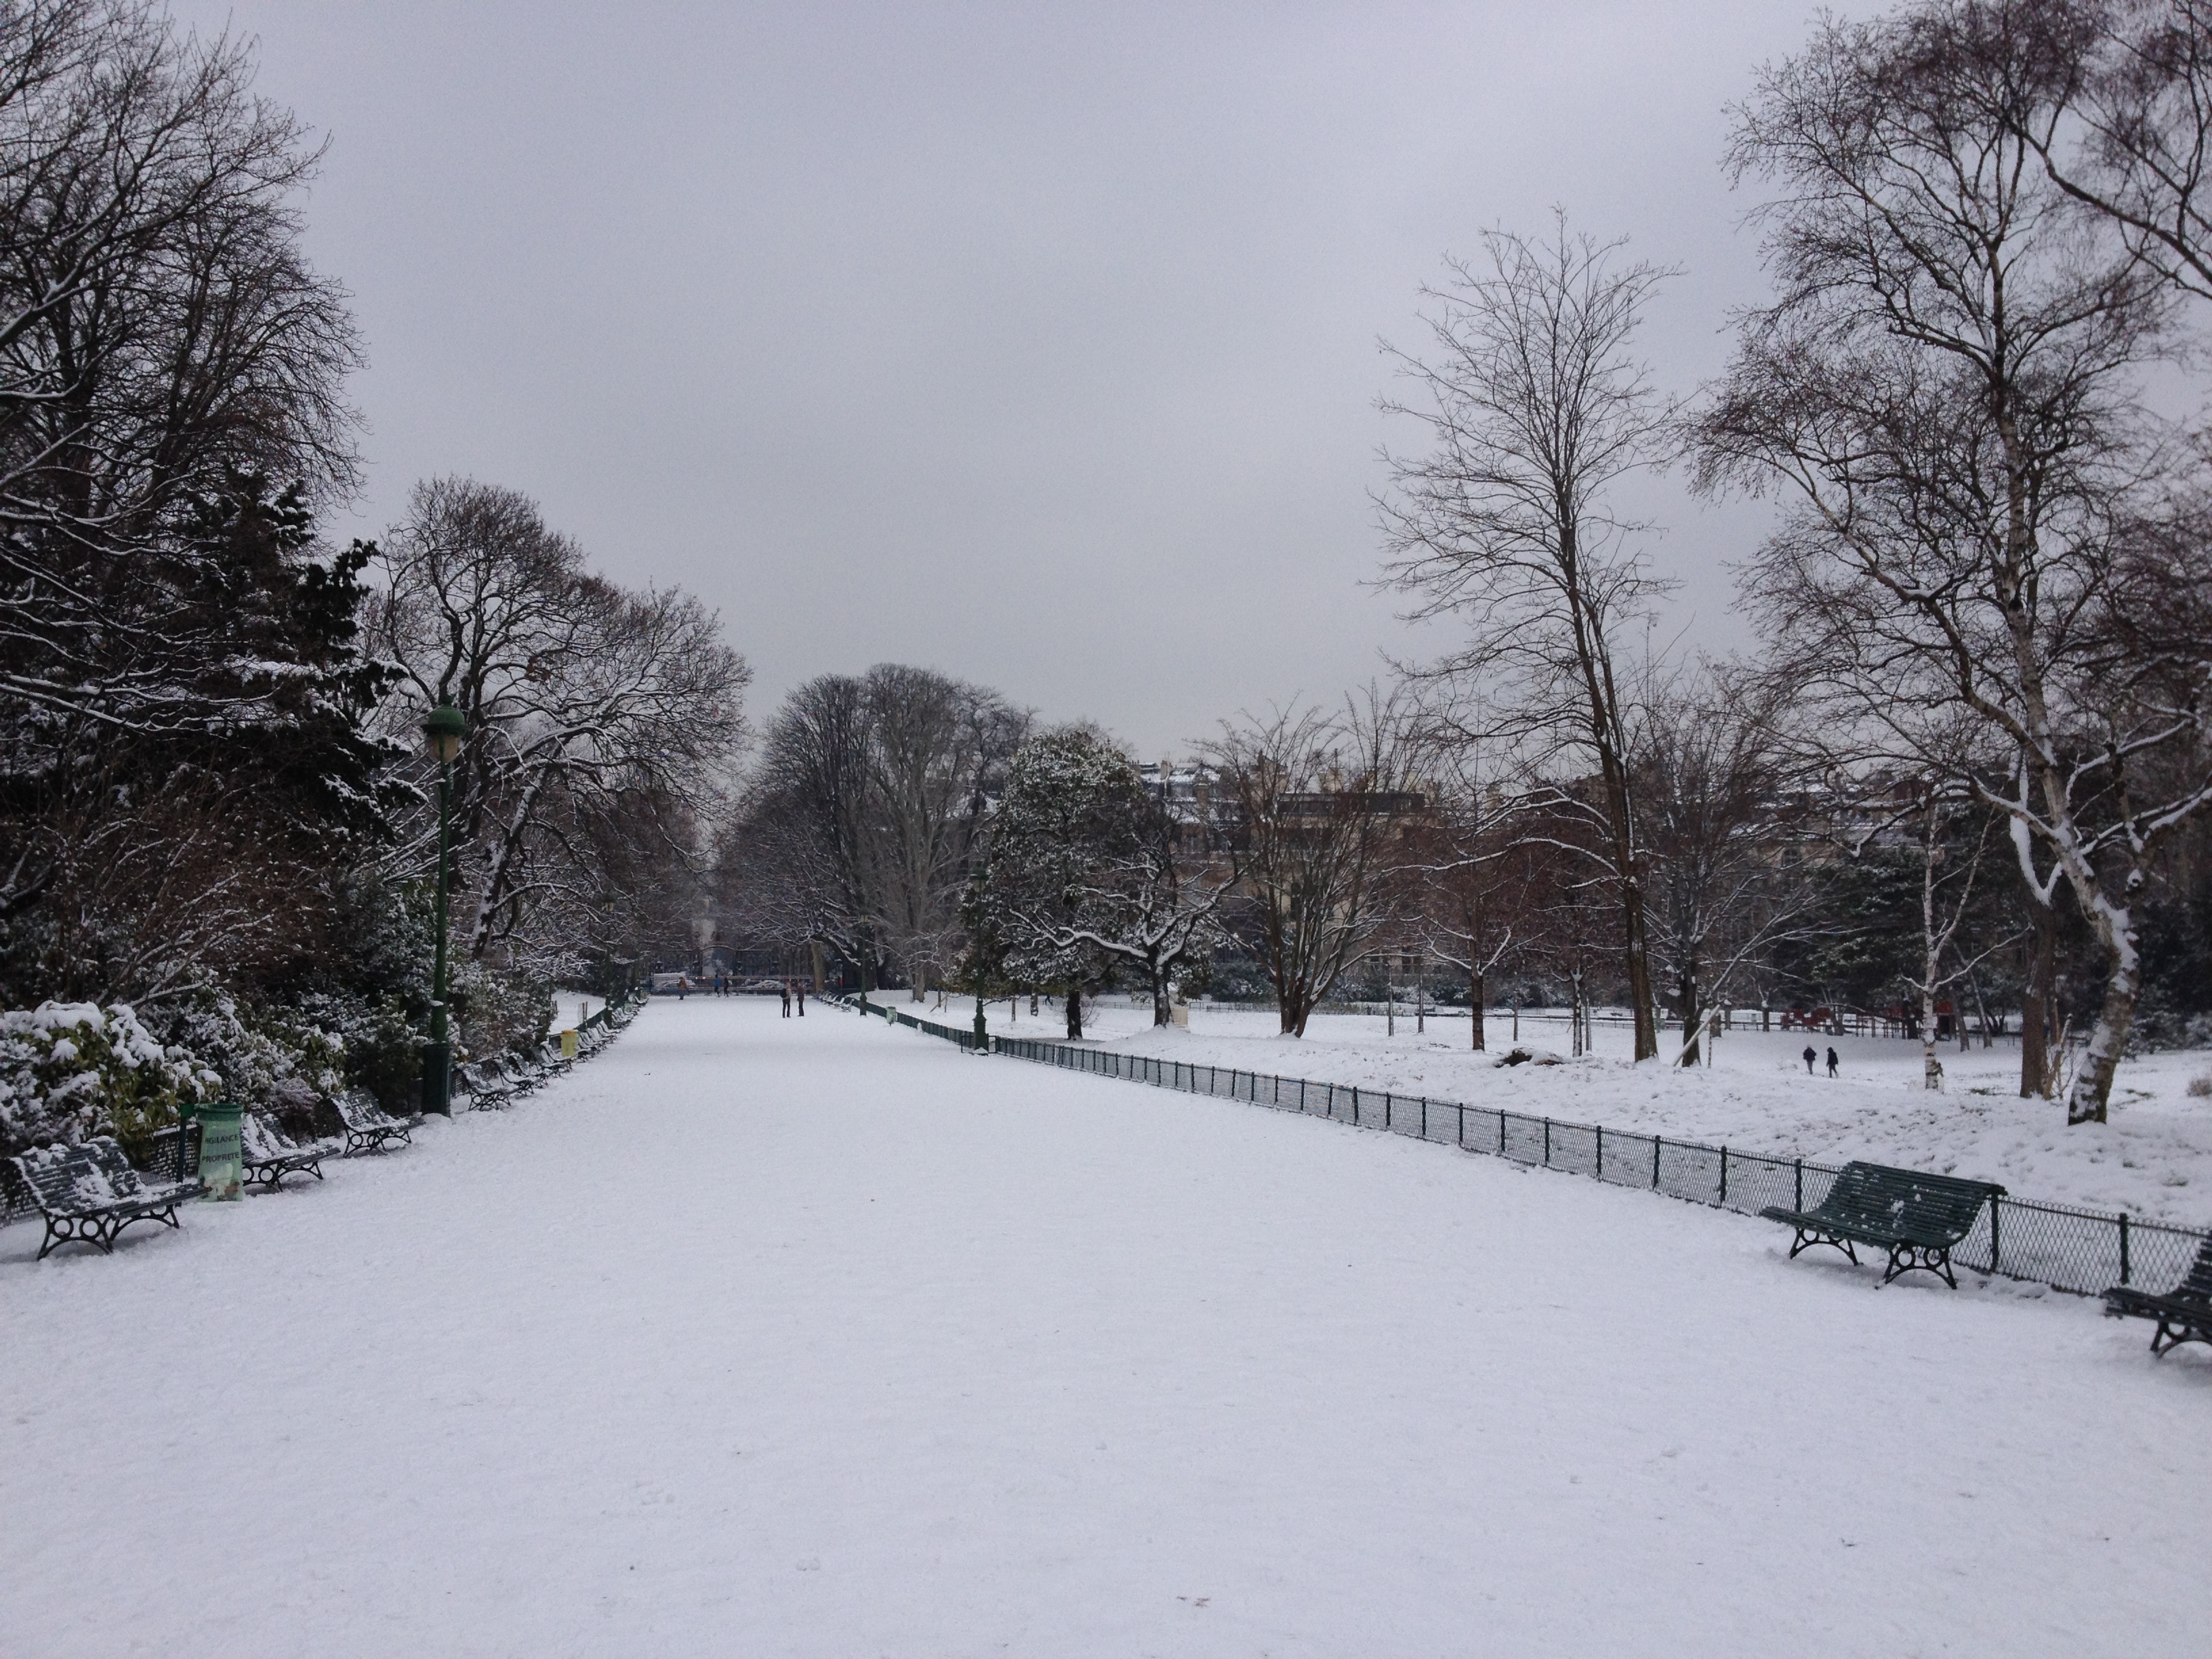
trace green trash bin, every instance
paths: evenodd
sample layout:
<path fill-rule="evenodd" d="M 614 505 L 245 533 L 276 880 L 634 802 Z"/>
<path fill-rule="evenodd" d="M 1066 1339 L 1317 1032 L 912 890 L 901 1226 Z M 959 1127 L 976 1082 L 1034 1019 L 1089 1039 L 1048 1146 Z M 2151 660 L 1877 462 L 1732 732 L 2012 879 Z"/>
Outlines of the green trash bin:
<path fill-rule="evenodd" d="M 242 1195 L 242 1105 L 233 1101 L 205 1103 L 192 1109 L 201 1123 L 198 1173 L 204 1198 L 216 1200 L 237 1200 Z"/>

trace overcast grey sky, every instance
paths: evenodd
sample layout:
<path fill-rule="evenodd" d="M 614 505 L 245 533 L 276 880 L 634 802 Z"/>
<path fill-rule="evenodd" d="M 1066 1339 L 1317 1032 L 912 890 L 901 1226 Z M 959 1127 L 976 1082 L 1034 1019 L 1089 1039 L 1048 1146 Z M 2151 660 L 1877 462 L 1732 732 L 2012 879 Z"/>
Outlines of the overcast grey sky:
<path fill-rule="evenodd" d="M 1645 346 L 1663 380 L 1686 391 L 1720 365 L 1725 309 L 1759 293 L 1753 247 L 1717 165 L 1726 117 L 1756 64 L 1794 49 L 1812 12 L 1790 2 L 1554 5 L 760 6 L 178 1 L 181 18 L 258 37 L 262 86 L 331 137 L 328 163 L 308 205 L 313 257 L 351 289 L 373 363 L 355 390 L 367 417 L 368 492 L 337 535 L 375 534 L 422 476 L 461 472 L 526 491 L 612 576 L 699 592 L 757 670 L 757 714 L 810 674 L 906 659 L 994 685 L 1049 718 L 1092 717 L 1151 755 L 1182 747 L 1242 706 L 1340 691 L 1421 645 L 1374 592 L 1382 337 L 1416 343 L 1415 289 L 1492 225 L 1540 231 L 1551 206 L 1686 273 L 1653 313 Z M 1692 641 L 1736 644 L 1726 569 L 1758 533 L 1755 508 L 1701 509 L 1671 483 L 1643 503 L 1670 526 L 1655 562 L 1685 584 L 1677 619 Z"/>

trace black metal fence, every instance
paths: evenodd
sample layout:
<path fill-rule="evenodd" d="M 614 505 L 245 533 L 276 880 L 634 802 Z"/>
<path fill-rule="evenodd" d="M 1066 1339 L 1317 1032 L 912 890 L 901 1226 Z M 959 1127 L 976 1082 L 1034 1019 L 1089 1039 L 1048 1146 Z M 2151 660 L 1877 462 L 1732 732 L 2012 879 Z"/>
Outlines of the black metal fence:
<path fill-rule="evenodd" d="M 1296 1112 L 1465 1149 L 1749 1214 L 1771 1205 L 1799 1209 L 1819 1203 L 1840 1169 L 1837 1166 L 1394 1092 L 1101 1050 L 1054 1042 L 990 1036 L 991 1052 L 1057 1067 Z M 2163 1292 L 2181 1282 L 2206 1234 L 2113 1212 L 2005 1197 L 1992 1200 L 1953 1255 L 1958 1266 L 2091 1295 L 2116 1285 L 2135 1285 Z M 875 1004 L 867 1012 L 973 1050 L 974 1033 Z"/>

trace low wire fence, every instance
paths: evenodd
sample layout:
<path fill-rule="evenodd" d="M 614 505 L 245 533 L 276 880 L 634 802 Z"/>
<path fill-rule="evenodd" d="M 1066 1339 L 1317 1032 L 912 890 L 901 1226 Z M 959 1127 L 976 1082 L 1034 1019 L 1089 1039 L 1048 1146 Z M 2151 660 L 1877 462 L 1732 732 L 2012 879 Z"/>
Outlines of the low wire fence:
<path fill-rule="evenodd" d="M 1802 1211 L 1823 1200 L 1841 1166 L 1395 1092 L 1084 1048 L 1066 1042 L 987 1036 L 989 1052 L 1068 1070 L 1311 1115 L 1486 1154 L 1748 1214 L 1772 1206 Z M 2130 1284 L 2163 1292 L 2181 1282 L 2207 1234 L 2112 1212 L 2008 1197 L 1993 1198 L 1952 1257 L 1961 1267 L 2086 1295 Z M 973 1051 L 975 1033 L 880 1005 L 865 1011 Z"/>

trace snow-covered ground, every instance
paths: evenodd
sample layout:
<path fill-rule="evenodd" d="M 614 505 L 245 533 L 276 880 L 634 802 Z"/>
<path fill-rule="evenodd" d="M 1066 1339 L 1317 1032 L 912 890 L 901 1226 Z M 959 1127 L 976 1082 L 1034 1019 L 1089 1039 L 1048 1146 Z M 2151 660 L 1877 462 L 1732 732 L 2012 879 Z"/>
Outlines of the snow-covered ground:
<path fill-rule="evenodd" d="M 2197 1655 L 2211 1625 L 2212 1368 L 2201 1351 L 2153 1361 L 2146 1332 L 2073 1297 L 1874 1279 L 1838 1260 L 1784 1260 L 1785 1233 L 1754 1221 L 1337 1125 L 962 1053 L 824 1006 L 787 1022 L 765 999 L 653 1003 L 609 1054 L 511 1111 L 429 1126 L 410 1151 L 334 1165 L 328 1182 L 188 1211 L 183 1233 L 137 1228 L 112 1259 L 75 1251 L 35 1264 L 36 1227 L 0 1229 L 0 1646 L 9 1656 L 204 1655 L 1346 1656 Z"/>
<path fill-rule="evenodd" d="M 1498 1056 L 1514 1042 L 1511 1017 L 1492 1013 L 1486 1026 L 1489 1053 L 1471 1053 L 1465 1015 L 1430 1016 L 1425 1034 L 1406 1010 L 1389 1036 L 1382 1015 L 1316 1015 L 1304 1040 L 1280 1037 L 1274 1014 L 1198 1004 L 1188 1030 L 1152 1029 L 1150 1008 L 1115 996 L 1086 1014 L 1087 1038 L 1103 1046 L 1206 1065 L 1334 1082 L 1831 1163 L 1858 1158 L 2000 1182 L 2016 1197 L 2112 1211 L 2196 1228 L 2212 1228 L 2212 1098 L 2188 1095 L 2191 1080 L 2212 1077 L 2212 1054 L 2201 1050 L 2148 1055 L 2122 1063 L 2108 1124 L 2068 1127 L 2062 1108 L 2019 1098 L 2017 1042 L 1962 1051 L 1954 1043 L 1938 1046 L 1948 1085 L 1942 1094 L 1925 1090 L 1917 1042 L 1735 1030 L 1723 1035 L 1710 1069 L 1632 1065 L 1632 1037 L 1625 1025 L 1598 1025 L 1594 1058 L 1554 1066 L 1498 1067 Z M 1000 1000 L 987 1011 L 995 1034 L 1057 1039 L 1065 1025 L 1049 1009 L 1036 1017 Z M 1518 1040 L 1529 1048 L 1564 1056 L 1571 1047 L 1565 1018 L 1522 1015 Z M 972 1018 L 972 1001 L 951 997 L 931 1018 L 964 1027 Z M 1801 1053 L 1809 1041 L 1820 1050 L 1820 1073 L 1808 1077 Z M 1838 1079 L 1826 1077 L 1825 1054 L 1832 1045 L 1841 1060 Z"/>

